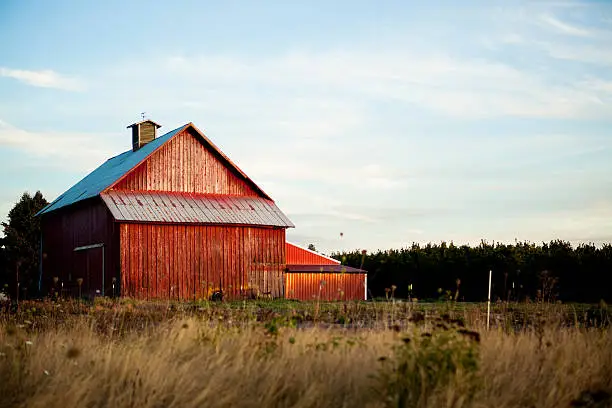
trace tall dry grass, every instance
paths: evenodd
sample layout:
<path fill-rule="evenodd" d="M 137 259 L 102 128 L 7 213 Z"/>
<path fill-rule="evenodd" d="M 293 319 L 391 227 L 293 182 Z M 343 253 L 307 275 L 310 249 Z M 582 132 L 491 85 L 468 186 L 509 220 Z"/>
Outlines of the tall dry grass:
<path fill-rule="evenodd" d="M 194 316 L 168 320 L 146 329 L 114 334 L 114 327 L 102 332 L 96 319 L 76 315 L 65 325 L 32 331 L 37 322 L 26 321 L 20 326 L 6 319 L 0 325 L 0 406 L 40 407 L 357 407 L 417 406 L 422 407 L 530 407 L 611 406 L 612 374 L 612 333 L 607 329 L 562 328 L 542 325 L 535 329 L 508 334 L 506 330 L 476 333 L 443 321 L 382 330 L 310 329 L 298 329 L 273 321 L 236 326 L 219 324 Z"/>

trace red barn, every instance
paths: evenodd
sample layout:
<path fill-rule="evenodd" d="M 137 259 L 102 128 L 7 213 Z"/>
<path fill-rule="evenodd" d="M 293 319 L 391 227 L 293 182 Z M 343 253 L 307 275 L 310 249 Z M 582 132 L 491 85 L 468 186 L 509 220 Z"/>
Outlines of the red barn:
<path fill-rule="evenodd" d="M 284 297 L 283 274 L 285 267 L 285 230 L 293 225 L 267 194 L 260 188 L 191 123 L 158 137 L 156 133 L 160 126 L 151 120 L 146 120 L 127 127 L 132 129 L 132 149 L 108 160 L 39 212 L 42 228 L 41 284 L 44 288 L 85 295 L 118 295 L 144 299 L 188 299 L 209 298 L 213 292 L 219 291 L 227 298 L 247 297 L 257 293 Z"/>
<path fill-rule="evenodd" d="M 287 264 L 284 282 L 285 286 L 285 297 L 290 299 L 307 300 L 367 300 L 367 273 L 363 270 L 342 265 L 340 261 L 334 259 L 291 243 L 286 242 L 286 260 Z"/>

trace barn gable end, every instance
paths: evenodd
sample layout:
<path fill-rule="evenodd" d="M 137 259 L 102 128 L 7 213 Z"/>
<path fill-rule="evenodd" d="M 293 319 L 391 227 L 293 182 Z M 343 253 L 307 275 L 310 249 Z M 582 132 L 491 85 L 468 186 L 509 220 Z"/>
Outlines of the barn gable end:
<path fill-rule="evenodd" d="M 202 134 L 193 126 L 188 126 L 165 143 L 142 162 L 106 190 L 157 191 L 167 191 L 198 194 L 218 194 L 269 198 L 265 193 L 230 161 Z"/>

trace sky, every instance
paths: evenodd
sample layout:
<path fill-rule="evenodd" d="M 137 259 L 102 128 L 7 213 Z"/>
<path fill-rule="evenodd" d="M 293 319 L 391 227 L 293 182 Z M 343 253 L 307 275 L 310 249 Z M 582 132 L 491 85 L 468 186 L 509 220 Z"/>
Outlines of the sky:
<path fill-rule="evenodd" d="M 575 243 L 612 243 L 612 2 L 550 1 L 289 1 L 157 2 L 108 0 L 103 2 L 3 0 L 0 4 L 0 197 L 1 220 L 24 192 L 40 190 L 50 202 L 106 159 L 129 149 L 132 137 L 126 126 L 139 120 L 141 112 L 162 125 L 161 133 L 191 121 L 272 197 L 297 227 L 287 232 L 288 240 L 304 245 L 311 243 L 324 252 L 360 249 L 377 250 L 441 241 L 475 245 L 482 240 L 500 242 L 566 240 Z"/>

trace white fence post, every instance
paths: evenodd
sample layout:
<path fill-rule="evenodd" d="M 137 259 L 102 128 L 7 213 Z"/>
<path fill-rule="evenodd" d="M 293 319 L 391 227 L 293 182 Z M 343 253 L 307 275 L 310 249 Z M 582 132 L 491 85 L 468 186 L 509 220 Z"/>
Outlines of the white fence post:
<path fill-rule="evenodd" d="M 488 292 L 487 311 L 487 330 L 489 330 L 490 322 L 490 311 L 491 291 L 491 286 L 492 274 L 492 270 L 490 270 L 489 273 L 489 279 Z"/>

